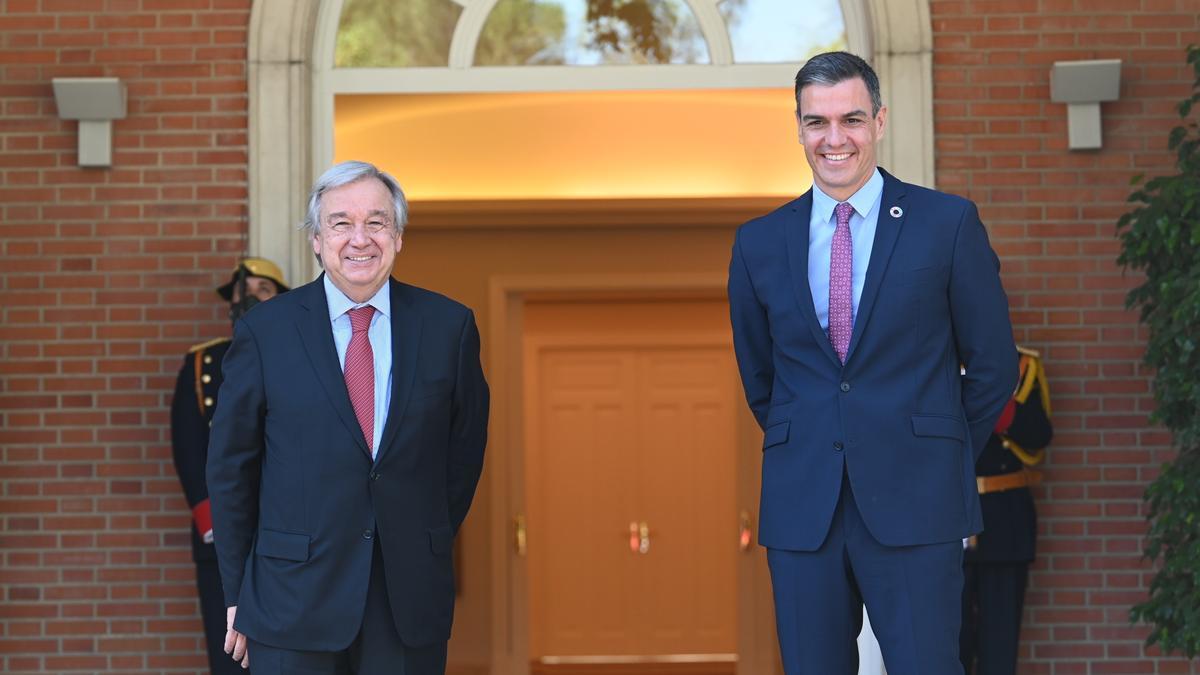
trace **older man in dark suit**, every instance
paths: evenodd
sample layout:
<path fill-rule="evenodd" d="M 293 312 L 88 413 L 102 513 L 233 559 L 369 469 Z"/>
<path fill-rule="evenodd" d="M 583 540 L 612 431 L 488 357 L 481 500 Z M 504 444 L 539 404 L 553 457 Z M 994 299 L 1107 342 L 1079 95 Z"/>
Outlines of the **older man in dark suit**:
<path fill-rule="evenodd" d="M 443 673 L 454 602 L 451 544 L 470 507 L 482 467 L 490 395 L 480 366 L 479 336 L 472 310 L 445 297 L 390 279 L 394 258 L 401 248 L 407 206 L 397 181 L 368 163 L 344 162 L 323 173 L 312 190 L 306 224 L 324 275 L 257 309 L 239 321 L 225 361 L 221 403 L 214 420 L 207 472 L 215 537 L 229 618 L 226 650 L 244 664 L 252 656 L 256 675 L 295 673 L 398 673 L 422 675 Z"/>

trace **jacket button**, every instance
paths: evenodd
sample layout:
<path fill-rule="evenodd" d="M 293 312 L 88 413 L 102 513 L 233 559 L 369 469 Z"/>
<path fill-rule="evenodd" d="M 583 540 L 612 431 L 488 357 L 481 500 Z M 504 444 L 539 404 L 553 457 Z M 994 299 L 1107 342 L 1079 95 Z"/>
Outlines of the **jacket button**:
<path fill-rule="evenodd" d="M 212 407 L 214 403 L 214 399 L 211 397 L 205 397 L 204 401 L 203 402 L 205 407 Z"/>
<path fill-rule="evenodd" d="M 842 442 L 840 441 L 835 441 L 833 445 L 833 447 L 835 451 L 839 452 L 843 451 L 844 446 Z"/>
<path fill-rule="evenodd" d="M 363 539 L 367 540 L 371 540 L 373 536 L 373 530 L 367 528 L 362 535 Z"/>
<path fill-rule="evenodd" d="M 848 393 L 851 389 L 851 385 L 847 382 L 842 382 L 840 385 L 840 391 L 844 393 Z"/>
<path fill-rule="evenodd" d="M 201 379 L 202 383 L 203 383 L 207 384 L 211 382 L 212 378 L 209 374 L 206 373 L 202 375 Z"/>
<path fill-rule="evenodd" d="M 378 480 L 379 479 L 381 474 L 379 472 L 375 472 L 373 471 L 369 476 L 372 481 Z"/>

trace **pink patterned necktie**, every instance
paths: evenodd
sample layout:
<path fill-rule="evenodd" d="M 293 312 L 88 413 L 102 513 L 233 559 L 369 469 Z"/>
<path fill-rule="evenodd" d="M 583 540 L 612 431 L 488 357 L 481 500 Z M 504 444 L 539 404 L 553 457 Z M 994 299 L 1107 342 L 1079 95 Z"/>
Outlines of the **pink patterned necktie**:
<path fill-rule="evenodd" d="M 347 311 L 352 327 L 352 335 L 345 354 L 344 376 L 349 396 L 358 421 L 369 449 L 373 450 L 374 408 L 374 373 L 373 354 L 368 333 L 372 317 L 375 310 L 373 306 L 365 306 Z"/>
<path fill-rule="evenodd" d="M 829 338 L 842 363 L 845 363 L 853 326 L 852 309 L 852 242 L 849 222 L 854 209 L 851 204 L 844 202 L 835 206 L 836 226 L 831 245 L 829 291 L 828 326 Z"/>

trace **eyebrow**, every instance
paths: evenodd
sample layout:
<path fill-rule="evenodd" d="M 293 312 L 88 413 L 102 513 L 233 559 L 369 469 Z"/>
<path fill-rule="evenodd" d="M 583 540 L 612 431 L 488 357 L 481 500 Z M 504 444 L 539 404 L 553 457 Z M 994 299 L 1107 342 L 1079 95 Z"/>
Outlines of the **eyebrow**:
<path fill-rule="evenodd" d="M 856 110 L 850 111 L 842 115 L 842 119 L 853 117 L 859 117 L 868 116 L 865 110 L 858 109 Z M 824 116 L 811 114 L 802 114 L 801 119 L 804 120 L 823 120 L 828 119 Z"/>
<path fill-rule="evenodd" d="M 332 220 L 338 218 L 344 218 L 349 219 L 349 214 L 345 212 L 334 212 L 327 215 L 326 220 Z M 387 217 L 388 215 L 387 211 L 381 210 L 373 210 L 368 212 L 367 216 L 376 216 Z"/>

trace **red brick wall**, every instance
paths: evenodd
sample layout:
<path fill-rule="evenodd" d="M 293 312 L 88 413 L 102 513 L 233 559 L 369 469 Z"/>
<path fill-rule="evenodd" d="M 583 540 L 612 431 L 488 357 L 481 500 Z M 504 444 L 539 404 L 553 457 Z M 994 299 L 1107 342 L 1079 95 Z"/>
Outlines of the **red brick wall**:
<path fill-rule="evenodd" d="M 205 668 L 188 541 L 188 514 L 170 459 L 166 404 L 184 351 L 193 343 L 230 332 L 212 287 L 232 269 L 246 232 L 246 40 L 250 0 L 0 0 L 0 400 L 0 672 L 198 672 Z M 76 122 L 58 121 L 50 81 L 57 76 L 118 76 L 128 85 L 128 117 L 114 123 L 114 169 L 81 169 L 76 166 Z"/>
<path fill-rule="evenodd" d="M 1124 294 L 1138 279 L 1116 267 L 1115 221 L 1126 210 L 1132 175 L 1168 171 L 1172 165 L 1165 135 L 1179 120 L 1173 106 L 1190 92 L 1191 71 L 1184 67 L 1185 45 L 1200 41 L 1200 3 L 1196 0 L 932 0 L 937 181 L 940 188 L 975 199 L 1001 256 L 1019 343 L 1043 350 L 1051 383 L 1056 439 L 1048 455 L 1045 486 L 1039 489 L 1040 550 L 1027 598 L 1021 673 L 1200 673 L 1200 666 L 1143 649 L 1144 628 L 1130 626 L 1127 608 L 1144 597 L 1152 572 L 1140 555 L 1144 526 L 1143 490 L 1169 455 L 1169 436 L 1146 422 L 1153 405 L 1149 373 L 1140 364 L 1145 338 L 1134 313 L 1124 310 Z M 1104 147 L 1098 151 L 1067 151 L 1066 105 L 1049 103 L 1049 70 L 1053 61 L 1122 58 L 1121 101 L 1102 104 Z"/>

